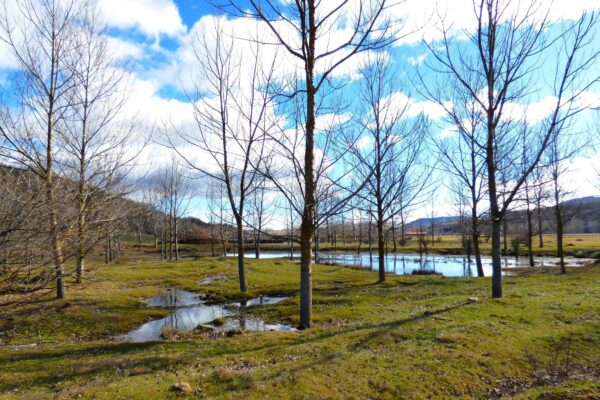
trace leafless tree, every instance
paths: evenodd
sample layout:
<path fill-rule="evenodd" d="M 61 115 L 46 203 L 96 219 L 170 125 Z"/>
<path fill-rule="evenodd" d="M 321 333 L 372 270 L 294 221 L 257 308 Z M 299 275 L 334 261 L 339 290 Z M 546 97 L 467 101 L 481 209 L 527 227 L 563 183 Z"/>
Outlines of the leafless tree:
<path fill-rule="evenodd" d="M 548 12 L 551 6 L 541 1 L 534 1 L 511 8 L 506 0 L 473 0 L 473 7 L 476 25 L 474 32 L 466 31 L 467 40 L 460 43 L 451 34 L 451 27 L 444 20 L 440 21 L 441 43 L 427 43 L 434 60 L 428 64 L 444 82 L 450 82 L 477 106 L 485 121 L 486 133 L 484 140 L 478 144 L 485 152 L 485 158 L 492 230 L 492 298 L 502 297 L 501 252 L 501 229 L 509 208 L 522 188 L 526 179 L 537 166 L 557 127 L 580 112 L 585 107 L 576 104 L 577 96 L 597 83 L 597 77 L 591 69 L 598 57 L 597 43 L 592 39 L 596 33 L 597 15 L 593 13 L 584 13 L 578 21 L 564 22 L 555 37 L 548 29 L 550 22 Z M 513 169 L 513 176 L 505 175 L 505 168 L 520 162 L 513 148 L 518 141 L 522 127 L 509 112 L 510 105 L 526 101 L 543 88 L 551 90 L 557 100 L 542 129 L 532 132 L 540 140 L 530 148 L 532 156 L 526 166 Z M 552 88 L 544 88 L 545 83 L 541 76 L 541 60 L 553 52 L 557 52 Z M 498 178 L 504 174 L 506 186 L 502 191 L 498 186 Z"/>
<path fill-rule="evenodd" d="M 469 97 L 464 97 L 465 91 L 450 84 L 445 84 L 434 88 L 430 91 L 425 90 L 425 96 L 443 107 L 446 112 L 447 118 L 450 128 L 442 135 L 434 140 L 434 144 L 440 156 L 441 164 L 444 168 L 444 172 L 449 174 L 453 177 L 450 189 L 460 199 L 463 206 L 468 205 L 471 225 L 469 230 L 475 259 L 478 277 L 482 277 L 484 273 L 481 259 L 480 242 L 481 219 L 487 210 L 482 209 L 481 203 L 486 193 L 486 174 L 485 153 L 479 144 L 483 142 L 484 128 L 484 120 L 476 104 L 469 101 Z M 464 189 L 468 190 L 469 196 L 465 198 Z M 449 101 L 445 99 L 453 99 Z"/>
<path fill-rule="evenodd" d="M 275 208 L 277 205 L 272 196 L 274 193 L 274 189 L 268 186 L 268 180 L 263 176 L 256 180 L 256 187 L 252 189 L 248 201 L 248 222 L 246 225 L 253 229 L 255 258 L 260 259 L 260 248 L 261 238 L 264 232 L 265 228 L 275 218 Z"/>
<path fill-rule="evenodd" d="M 57 138 L 64 152 L 58 159 L 64 167 L 63 175 L 77 183 L 76 199 L 78 206 L 76 249 L 76 283 L 82 283 L 85 266 L 85 256 L 104 236 L 107 224 L 118 224 L 127 210 L 114 208 L 115 213 L 109 215 L 98 212 L 109 202 L 126 195 L 131 190 L 125 188 L 124 181 L 133 167 L 135 159 L 140 149 L 133 142 L 136 123 L 132 120 L 118 119 L 126 102 L 127 83 L 125 65 L 118 64 L 108 48 L 107 29 L 100 16 L 94 1 L 86 3 L 77 19 L 77 32 L 75 48 L 71 56 L 69 68 L 72 75 L 72 88 L 70 94 L 70 107 L 66 109 L 65 117 L 56 122 Z M 133 184 L 129 180 L 126 187 L 131 188 Z"/>
<path fill-rule="evenodd" d="M 559 265 L 561 273 L 566 273 L 564 258 L 564 226 L 575 215 L 576 204 L 570 212 L 569 212 L 563 204 L 569 194 L 570 194 L 563 181 L 565 175 L 568 171 L 569 161 L 589 146 L 590 142 L 589 138 L 583 132 L 579 132 L 572 126 L 567 126 L 566 121 L 555 129 L 555 133 L 548 148 L 546 156 L 550 182 L 552 187 L 553 207 L 554 212 L 557 247 L 557 252 L 556 254 L 559 259 Z"/>
<path fill-rule="evenodd" d="M 223 180 L 219 180 L 209 186 L 205 196 L 208 203 L 208 220 L 210 225 L 211 247 L 212 256 L 215 256 L 214 244 L 218 240 L 221 246 L 222 253 L 223 257 L 227 255 L 227 245 L 229 238 L 229 233 L 227 215 L 231 213 L 227 209 L 227 201 L 223 196 L 225 190 Z"/>
<path fill-rule="evenodd" d="M 252 49 L 252 60 L 242 60 L 240 49 L 235 47 L 231 32 L 225 32 L 218 20 L 212 28 L 204 32 L 199 32 L 194 36 L 192 45 L 200 74 L 194 82 L 195 90 L 190 96 L 194 106 L 195 125 L 193 129 L 180 129 L 178 135 L 185 143 L 211 160 L 213 165 L 207 165 L 206 161 L 194 155 L 180 151 L 174 138 L 169 134 L 165 135 L 166 141 L 181 157 L 187 166 L 205 176 L 223 182 L 237 228 L 239 284 L 241 293 L 247 291 L 244 257 L 244 215 L 247 197 L 255 186 L 262 160 L 267 157 L 266 133 L 269 129 L 272 101 L 271 90 L 274 60 L 265 63 L 258 43 L 250 44 Z"/>
<path fill-rule="evenodd" d="M 52 245 L 57 298 L 64 298 L 63 265 L 65 260 L 64 245 L 65 236 L 59 220 L 55 178 L 57 173 L 55 158 L 57 152 L 56 139 L 56 126 L 63 119 L 72 101 L 70 94 L 75 83 L 74 75 L 68 65 L 75 55 L 78 33 L 76 27 L 77 20 L 81 13 L 83 2 L 78 0 L 59 1 L 55 0 L 24 0 L 17 2 L 3 1 L 0 16 L 0 40 L 8 46 L 19 67 L 14 80 L 15 86 L 14 99 L 18 104 L 2 114 L 3 119 L 0 123 L 0 130 L 5 143 L 4 150 L 7 157 L 27 168 L 45 182 L 49 239 Z"/>
<path fill-rule="evenodd" d="M 312 323 L 312 243 L 313 242 L 317 186 L 314 166 L 315 158 L 315 131 L 317 112 L 317 94 L 330 85 L 334 71 L 358 53 L 381 49 L 393 42 L 396 38 L 386 14 L 387 7 L 391 4 L 385 0 L 372 0 L 355 3 L 347 0 L 341 0 L 333 2 L 321 2 L 314 0 L 301 0 L 294 2 L 282 3 L 275 0 L 251 0 L 247 8 L 241 7 L 238 2 L 226 1 L 222 7 L 235 14 L 255 19 L 266 25 L 272 34 L 272 40 L 264 41 L 285 48 L 286 53 L 299 63 L 299 69 L 303 72 L 302 87 L 288 95 L 301 96 L 305 99 L 303 117 L 304 132 L 302 166 L 303 174 L 298 177 L 302 180 L 302 189 L 304 200 L 301 213 L 302 219 L 300 231 L 301 276 L 300 327 L 309 328 Z M 336 29 L 343 20 L 346 27 L 343 35 L 337 33 Z"/>
<path fill-rule="evenodd" d="M 185 176 L 185 171 L 176 158 L 172 158 L 169 163 L 157 170 L 152 179 L 159 195 L 158 204 L 163 222 L 162 245 L 161 250 L 162 258 L 179 260 L 179 225 L 182 218 L 186 213 L 190 204 L 194 188 L 191 180 Z"/>
<path fill-rule="evenodd" d="M 380 55 L 370 60 L 362 70 L 363 79 L 359 88 L 359 96 L 363 106 L 361 118 L 357 121 L 360 127 L 360 139 L 352 148 L 352 155 L 355 160 L 353 171 L 359 185 L 366 182 L 360 195 L 365 205 L 364 210 L 373 210 L 373 219 L 376 225 L 379 260 L 379 282 L 385 281 L 385 232 L 387 224 L 398 214 L 400 205 L 407 207 L 424 194 L 423 190 L 427 182 L 426 173 L 428 169 L 425 164 L 424 153 L 426 149 L 428 126 L 423 115 L 412 120 L 407 117 L 409 101 L 402 103 L 395 97 L 401 88 L 398 84 L 399 79 L 390 62 L 385 57 Z"/>

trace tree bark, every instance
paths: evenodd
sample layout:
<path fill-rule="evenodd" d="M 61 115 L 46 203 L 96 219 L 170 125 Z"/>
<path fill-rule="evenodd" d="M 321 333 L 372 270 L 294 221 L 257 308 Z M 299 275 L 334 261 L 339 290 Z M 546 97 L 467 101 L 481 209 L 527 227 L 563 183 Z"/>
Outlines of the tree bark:
<path fill-rule="evenodd" d="M 542 216 L 541 201 L 539 197 L 537 200 L 537 211 L 538 227 L 539 247 L 543 248 L 544 244 L 543 237 L 543 225 Z"/>
<path fill-rule="evenodd" d="M 556 226 L 557 248 L 557 256 L 559 259 L 559 263 L 561 274 L 565 274 L 566 270 L 564 260 L 563 237 L 563 224 L 564 224 L 561 206 L 560 203 L 560 197 L 558 183 L 558 175 L 554 173 L 554 192 L 555 208 Z"/>
<path fill-rule="evenodd" d="M 312 324 L 312 254 L 311 250 L 314 231 L 315 200 L 314 157 L 315 104 L 314 72 L 316 32 L 315 19 L 315 0 L 308 0 L 308 38 L 306 60 L 306 95 L 307 99 L 306 120 L 306 139 L 304 163 L 304 175 L 305 199 L 302 217 L 300 245 L 301 256 L 300 265 L 300 328 L 310 328 Z"/>
<path fill-rule="evenodd" d="M 244 260 L 244 240 L 243 225 L 242 216 L 239 214 L 236 218 L 237 229 L 238 251 L 237 259 L 238 261 L 238 270 L 239 276 L 240 292 L 244 293 L 247 292 L 246 279 L 245 267 Z"/>

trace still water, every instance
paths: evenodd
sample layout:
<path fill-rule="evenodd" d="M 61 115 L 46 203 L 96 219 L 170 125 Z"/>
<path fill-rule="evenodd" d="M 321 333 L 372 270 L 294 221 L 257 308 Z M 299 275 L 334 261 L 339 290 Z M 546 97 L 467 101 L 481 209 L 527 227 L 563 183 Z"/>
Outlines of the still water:
<path fill-rule="evenodd" d="M 384 259 L 384 265 L 387 272 L 398 275 L 409 275 L 418 270 L 426 270 L 450 277 L 468 277 L 477 275 L 476 265 L 474 259 L 469 263 L 466 256 L 460 255 L 432 255 L 420 257 L 419 254 L 397 253 L 388 253 Z M 371 257 L 367 251 L 360 254 L 345 252 L 320 252 L 318 262 L 326 264 L 358 266 L 367 269 L 378 270 L 378 256 L 374 253 Z M 504 257 L 502 261 L 504 273 L 509 273 L 511 268 L 528 266 L 528 257 L 520 257 L 517 262 L 514 257 Z M 558 266 L 558 258 L 553 257 L 534 257 L 535 266 Z M 278 258 L 289 258 L 290 252 L 261 251 L 261 258 L 267 259 Z M 485 276 L 492 276 L 492 262 L 490 256 L 482 256 L 482 263 Z M 581 266 L 589 262 L 589 259 L 564 258 L 566 265 L 573 267 Z M 253 258 L 255 253 L 246 253 L 247 258 Z M 294 253 L 294 259 L 299 259 L 300 253 Z"/>
<path fill-rule="evenodd" d="M 183 290 L 173 289 L 146 300 L 147 307 L 155 307 L 168 308 L 174 310 L 171 314 L 164 318 L 147 322 L 131 331 L 125 334 L 116 336 L 116 340 L 135 342 L 142 342 L 158 340 L 162 340 L 161 334 L 165 328 L 172 328 L 180 332 L 189 332 L 195 329 L 198 325 L 207 324 L 218 318 L 224 319 L 224 325 L 214 328 L 222 330 L 242 329 L 256 331 L 264 331 L 281 330 L 290 331 L 295 329 L 289 326 L 277 324 L 270 324 L 258 319 L 245 317 L 239 313 L 246 307 L 273 304 L 286 300 L 286 297 L 279 297 L 263 296 L 251 299 L 242 303 L 238 302 L 222 304 L 208 304 L 200 298 L 197 294 Z"/>

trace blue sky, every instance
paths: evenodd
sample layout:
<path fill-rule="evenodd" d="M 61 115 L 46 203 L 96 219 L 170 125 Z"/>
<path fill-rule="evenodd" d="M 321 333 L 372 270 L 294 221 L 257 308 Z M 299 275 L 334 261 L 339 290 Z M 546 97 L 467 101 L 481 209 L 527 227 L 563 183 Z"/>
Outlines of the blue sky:
<path fill-rule="evenodd" d="M 114 51 L 124 59 L 131 61 L 134 84 L 132 87 L 130 113 L 149 121 L 157 123 L 167 120 L 183 121 L 192 119 L 191 108 L 185 97 L 184 91 L 195 72 L 190 45 L 194 33 L 200 32 L 209 24 L 213 15 L 221 13 L 206 1 L 198 0 L 97 0 L 103 15 L 110 28 Z M 437 38 L 436 15 L 444 14 L 448 23 L 452 23 L 457 31 L 473 29 L 471 0 L 408 0 L 392 11 L 395 17 L 406 19 L 407 30 L 414 31 L 418 26 L 422 29 L 398 42 L 397 46 L 389 50 L 389 55 L 405 76 L 414 75 L 416 67 L 426 61 L 428 56 L 424 47 L 418 43 L 422 36 L 431 41 Z M 595 178 L 594 167 L 600 159 L 598 154 L 587 154 L 573 161 L 573 173 L 569 180 L 574 182 L 571 189 L 581 195 L 595 194 L 597 190 L 590 182 Z M 551 18 L 556 21 L 574 18 L 584 9 L 600 8 L 599 0 L 555 0 L 551 12 Z M 441 109 L 419 97 L 414 90 L 407 89 L 405 93 L 413 113 L 424 112 L 432 121 L 433 125 L 443 130 Z M 147 147 L 142 156 L 142 162 L 151 167 L 171 158 L 168 150 L 157 145 Z M 6 49 L 0 46 L 0 84 L 6 83 L 6 78 L 15 65 Z M 340 72 L 340 79 L 360 79 L 357 63 L 348 63 Z M 248 22 L 229 18 L 226 26 L 237 35 L 249 26 Z M 544 112 L 543 104 L 531 108 L 527 113 Z M 532 99 L 533 105 L 543 98 L 543 93 L 536 93 L 537 98 Z M 448 208 L 439 214 L 452 213 L 450 201 L 446 201 Z"/>

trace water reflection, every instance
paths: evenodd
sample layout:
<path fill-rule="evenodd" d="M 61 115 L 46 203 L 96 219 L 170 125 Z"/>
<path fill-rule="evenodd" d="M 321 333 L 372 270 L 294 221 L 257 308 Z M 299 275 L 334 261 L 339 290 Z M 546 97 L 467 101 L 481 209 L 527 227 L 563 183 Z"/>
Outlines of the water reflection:
<path fill-rule="evenodd" d="M 466 256 L 458 255 L 431 255 L 422 257 L 418 254 L 388 253 L 384 259 L 384 266 L 387 272 L 399 275 L 410 275 L 415 271 L 419 272 L 424 271 L 433 272 L 450 277 L 471 277 L 476 276 L 476 265 L 474 259 L 469 262 Z M 379 256 L 375 253 L 371 254 L 367 252 L 359 254 L 355 253 L 344 253 L 322 252 L 319 255 L 319 262 L 325 264 L 357 266 L 371 270 L 378 270 Z M 516 261 L 514 257 L 503 257 L 502 266 L 505 270 L 516 267 L 528 267 L 528 260 L 523 257 Z M 534 261 L 536 266 L 558 266 L 558 257 L 535 257 Z M 289 258 L 289 252 L 265 252 L 261 252 L 261 257 L 266 259 L 279 258 Z M 482 256 L 482 263 L 485 276 L 491 276 L 492 272 L 491 256 Z M 566 265 L 574 267 L 581 266 L 590 261 L 586 259 L 572 259 L 565 259 Z M 294 258 L 299 258 L 299 253 L 294 253 Z"/>
<path fill-rule="evenodd" d="M 240 329 L 259 331 L 281 330 L 288 331 L 295 330 L 290 326 L 278 324 L 270 324 L 256 318 L 247 318 L 241 314 L 245 307 L 274 304 L 283 301 L 287 297 L 262 296 L 241 302 L 222 304 L 207 304 L 195 293 L 174 289 L 148 299 L 145 303 L 151 307 L 162 307 L 172 309 L 172 313 L 164 318 L 147 322 L 135 329 L 125 334 L 116 336 L 117 340 L 136 342 L 142 342 L 160 340 L 165 329 L 172 329 L 178 332 L 190 332 L 200 325 L 208 324 L 217 319 L 225 318 L 224 325 L 216 328 L 225 330 Z M 238 318 L 227 318 L 238 315 Z"/>

